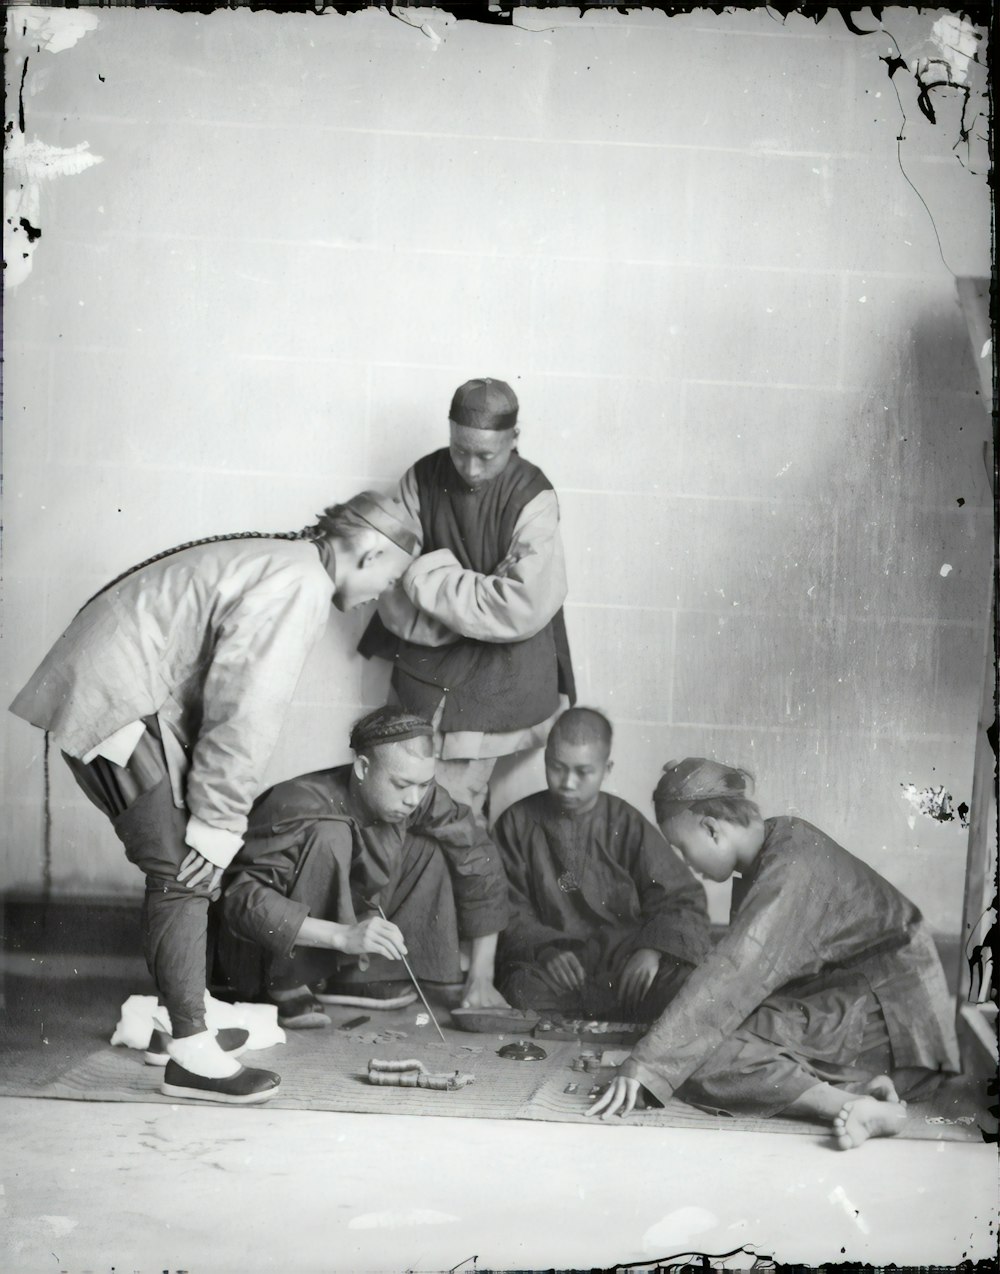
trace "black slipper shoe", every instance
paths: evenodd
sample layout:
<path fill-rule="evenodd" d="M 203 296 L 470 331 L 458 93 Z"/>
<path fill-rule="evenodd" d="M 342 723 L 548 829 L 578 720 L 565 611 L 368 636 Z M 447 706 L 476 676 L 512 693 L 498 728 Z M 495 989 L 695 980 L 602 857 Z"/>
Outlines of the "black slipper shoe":
<path fill-rule="evenodd" d="M 232 1104 L 251 1104 L 267 1101 L 280 1091 L 280 1076 L 268 1070 L 243 1067 L 232 1076 L 221 1078 L 210 1078 L 197 1075 L 185 1069 L 171 1059 L 167 1063 L 160 1090 L 164 1095 L 185 1100 L 201 1100 Z"/>
<path fill-rule="evenodd" d="M 277 1018 L 279 1026 L 288 1029 L 308 1029 L 323 1028 L 331 1025 L 331 1020 L 314 997 L 310 994 L 304 993 L 281 1000 L 269 997 L 269 1002 L 276 1006 L 278 1013 Z"/>

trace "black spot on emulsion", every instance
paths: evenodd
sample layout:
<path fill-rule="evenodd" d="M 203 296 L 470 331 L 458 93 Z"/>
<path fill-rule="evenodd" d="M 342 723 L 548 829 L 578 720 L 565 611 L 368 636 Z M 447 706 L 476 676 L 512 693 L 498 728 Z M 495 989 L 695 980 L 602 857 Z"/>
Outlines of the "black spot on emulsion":
<path fill-rule="evenodd" d="M 19 131 L 23 134 L 25 130 L 24 95 L 25 83 L 29 59 L 25 56 L 20 84 L 18 99 L 18 123 Z"/>
<path fill-rule="evenodd" d="M 959 497 L 956 501 L 959 507 L 964 506 L 965 502 L 965 498 Z"/>
<path fill-rule="evenodd" d="M 890 80 L 897 70 L 907 70 L 907 65 L 904 59 L 890 54 L 886 56 L 880 56 L 879 60 L 883 62 L 887 65 Z"/>
<path fill-rule="evenodd" d="M 36 240 L 41 237 L 42 233 L 41 229 L 33 226 L 24 216 L 19 219 L 19 224 L 24 231 L 30 244 Z"/>

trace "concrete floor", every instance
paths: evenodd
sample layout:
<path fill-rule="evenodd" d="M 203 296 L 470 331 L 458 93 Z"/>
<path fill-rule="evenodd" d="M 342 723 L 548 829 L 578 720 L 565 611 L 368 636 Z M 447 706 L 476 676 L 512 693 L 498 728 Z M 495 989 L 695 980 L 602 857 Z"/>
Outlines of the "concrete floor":
<path fill-rule="evenodd" d="M 607 1268 L 690 1252 L 722 1254 L 741 1248 L 786 1263 L 854 1262 L 949 1265 L 997 1256 L 997 1147 L 953 1142 L 873 1141 L 853 1152 L 837 1152 L 820 1138 L 766 1134 L 341 1114 L 281 1110 L 93 1103 L 7 1098 L 0 1101 L 3 1137 L 1 1269 L 7 1274 L 41 1271 L 178 1271 L 244 1274 L 285 1271 Z M 751 1255 L 726 1262 L 747 1267 Z"/>
<path fill-rule="evenodd" d="M 112 1274 L 236 1274 L 362 1271 L 608 1268 L 690 1252 L 726 1254 L 742 1248 L 790 1265 L 851 1262 L 941 1265 L 997 1256 L 998 1158 L 994 1144 L 878 1140 L 843 1154 L 823 1137 L 640 1127 L 328 1113 L 256 1108 L 74 1102 L 0 1097 L 0 1274 Z M 78 958 L 8 958 L 0 1027 L 0 1065 L 12 1087 L 42 1085 L 107 1038 L 124 995 L 143 987 L 141 970 L 122 967 L 115 982 Z"/>

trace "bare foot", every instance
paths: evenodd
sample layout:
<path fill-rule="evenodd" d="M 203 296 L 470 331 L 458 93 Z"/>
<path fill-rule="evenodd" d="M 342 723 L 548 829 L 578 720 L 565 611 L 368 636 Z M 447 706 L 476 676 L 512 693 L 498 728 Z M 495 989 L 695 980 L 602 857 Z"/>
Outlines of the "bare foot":
<path fill-rule="evenodd" d="M 904 1104 L 866 1095 L 846 1104 L 833 1120 L 833 1134 L 840 1149 L 847 1150 L 858 1146 L 871 1137 L 898 1135 L 905 1123 L 906 1115 Z"/>
<path fill-rule="evenodd" d="M 881 1075 L 875 1077 L 862 1086 L 860 1090 L 862 1094 L 873 1096 L 880 1101 L 906 1106 L 905 1102 L 900 1099 L 892 1079 L 886 1075 Z"/>

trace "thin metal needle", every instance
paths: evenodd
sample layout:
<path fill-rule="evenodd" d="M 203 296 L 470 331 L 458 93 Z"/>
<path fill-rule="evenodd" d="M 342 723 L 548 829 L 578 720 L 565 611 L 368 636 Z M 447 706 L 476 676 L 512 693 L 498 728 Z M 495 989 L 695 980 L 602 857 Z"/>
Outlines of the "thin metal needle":
<path fill-rule="evenodd" d="M 436 1017 L 425 996 L 416 977 L 405 956 L 401 955 L 402 961 L 411 980 L 433 1023 L 442 1042 L 447 1045 L 447 1041 L 444 1036 Z M 376 903 L 379 914 L 387 922 L 387 918 L 380 904 Z"/>

